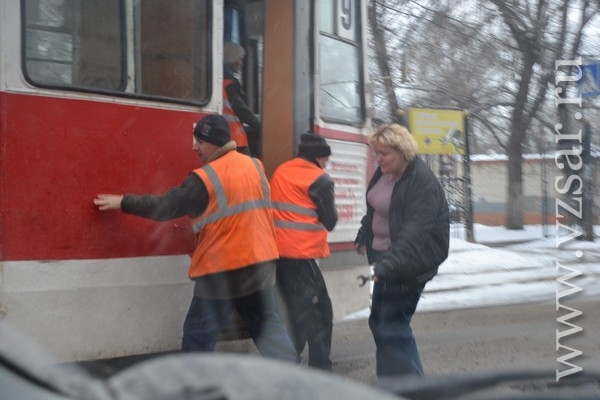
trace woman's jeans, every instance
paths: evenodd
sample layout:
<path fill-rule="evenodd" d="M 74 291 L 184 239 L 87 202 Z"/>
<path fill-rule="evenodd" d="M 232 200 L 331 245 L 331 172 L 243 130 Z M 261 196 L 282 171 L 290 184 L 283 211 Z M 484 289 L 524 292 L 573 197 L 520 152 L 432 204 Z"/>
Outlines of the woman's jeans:
<path fill-rule="evenodd" d="M 371 313 L 369 319 L 369 326 L 372 332 L 376 346 L 376 368 L 378 377 L 385 377 L 403 375 L 413 375 L 422 376 L 424 373 L 416 342 L 410 324 L 425 285 L 425 282 L 417 286 L 408 288 L 391 276 L 385 279 L 374 283 Z M 383 252 L 375 252 L 376 261 L 381 256 Z"/>

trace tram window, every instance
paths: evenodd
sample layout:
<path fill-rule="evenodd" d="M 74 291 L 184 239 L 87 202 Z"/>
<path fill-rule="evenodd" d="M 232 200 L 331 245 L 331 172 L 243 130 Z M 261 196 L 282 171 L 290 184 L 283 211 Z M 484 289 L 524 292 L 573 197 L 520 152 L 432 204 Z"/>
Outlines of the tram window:
<path fill-rule="evenodd" d="M 338 122 L 359 125 L 362 121 L 362 100 L 361 81 L 359 71 L 360 54 L 356 47 L 347 43 L 324 36 L 322 35 L 320 45 L 320 114 L 323 119 Z"/>
<path fill-rule="evenodd" d="M 335 34 L 335 19 L 334 0 L 322 0 L 320 4 L 320 31 L 330 34 Z"/>
<path fill-rule="evenodd" d="M 25 66 L 26 74 L 33 83 L 48 86 L 75 86 L 84 88 L 117 90 L 125 86 L 123 69 L 120 13 L 119 2 L 115 0 L 104 1 L 100 0 L 90 1 L 62 0 L 26 0 L 25 5 L 26 28 L 25 37 Z"/>
<path fill-rule="evenodd" d="M 24 71 L 27 78 L 34 85 L 76 90 L 109 92 L 114 94 L 161 98 L 194 103 L 204 103 L 209 99 L 210 37 L 210 15 L 209 0 L 149 0 L 130 2 L 119 0 L 24 0 Z M 134 8 L 129 13 L 124 8 L 133 4 Z M 126 38 L 127 32 L 133 32 L 133 37 Z"/>
<path fill-rule="evenodd" d="M 361 50 L 359 44 L 358 3 L 354 0 L 326 0 L 321 3 L 320 14 L 321 33 L 319 43 L 319 108 L 321 118 L 327 121 L 343 123 L 357 126 L 362 124 L 364 118 L 363 85 L 361 74 Z"/>
<path fill-rule="evenodd" d="M 209 36 L 208 31 L 209 23 L 208 6 L 206 1 L 191 2 L 187 0 L 145 0 L 140 2 L 140 19 L 141 79 L 138 83 L 142 93 L 181 99 L 206 99 L 208 91 L 208 44 Z M 203 74 L 204 79 L 197 79 Z M 199 24 L 202 29 L 197 29 Z"/>

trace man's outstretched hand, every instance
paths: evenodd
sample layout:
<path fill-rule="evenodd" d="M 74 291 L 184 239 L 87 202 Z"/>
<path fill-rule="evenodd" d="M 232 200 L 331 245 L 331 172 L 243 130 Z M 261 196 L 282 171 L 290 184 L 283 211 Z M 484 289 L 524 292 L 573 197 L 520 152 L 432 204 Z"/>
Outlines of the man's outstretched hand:
<path fill-rule="evenodd" d="M 121 209 L 121 202 L 124 196 L 123 195 L 105 194 L 99 194 L 93 201 L 100 211 L 109 210 L 117 210 Z"/>

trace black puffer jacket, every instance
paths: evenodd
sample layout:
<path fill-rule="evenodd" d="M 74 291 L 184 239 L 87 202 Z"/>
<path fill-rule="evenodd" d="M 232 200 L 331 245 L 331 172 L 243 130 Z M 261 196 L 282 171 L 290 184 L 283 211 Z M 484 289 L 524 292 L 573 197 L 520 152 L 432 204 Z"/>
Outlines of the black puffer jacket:
<path fill-rule="evenodd" d="M 447 258 L 449 247 L 449 211 L 443 188 L 426 163 L 417 156 L 408 165 L 402 176 L 394 186 L 390 205 L 389 220 L 391 245 L 379 262 L 376 269 L 380 271 L 382 275 L 408 286 L 412 286 L 428 281 L 436 275 L 440 264 Z M 367 204 L 367 213 L 361 222 L 361 226 L 355 243 L 365 245 L 369 264 L 373 263 L 372 243 L 373 239 L 372 224 L 374 209 Z M 372 188 L 382 174 L 378 167 L 371 180 L 368 189 Z"/>

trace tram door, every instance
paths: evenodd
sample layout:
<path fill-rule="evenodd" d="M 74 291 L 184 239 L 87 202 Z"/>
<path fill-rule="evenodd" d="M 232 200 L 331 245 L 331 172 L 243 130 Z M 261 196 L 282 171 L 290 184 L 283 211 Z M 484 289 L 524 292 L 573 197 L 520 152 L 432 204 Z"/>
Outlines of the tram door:
<path fill-rule="evenodd" d="M 314 17 L 316 9 L 320 2 L 313 1 L 299 2 L 292 0 L 274 0 L 254 1 L 226 0 L 224 6 L 224 40 L 230 40 L 241 44 L 246 51 L 242 80 L 247 103 L 255 113 L 260 116 L 262 128 L 259 137 L 259 143 L 254 144 L 269 176 L 281 163 L 293 157 L 297 139 L 302 132 L 312 129 L 314 121 L 314 92 L 313 69 L 315 52 L 314 39 Z"/>
<path fill-rule="evenodd" d="M 239 77 L 244 91 L 244 99 L 250 109 L 260 118 L 261 114 L 262 72 L 264 29 L 264 1 L 249 1 L 245 2 L 235 1 L 226 1 L 224 8 L 224 42 L 231 41 L 239 44 L 245 49 L 244 67 Z M 254 155 L 261 158 L 263 153 L 262 132 L 252 132 L 252 128 L 244 126 L 248 133 L 249 145 Z"/>

